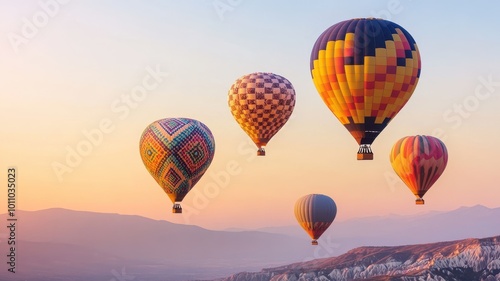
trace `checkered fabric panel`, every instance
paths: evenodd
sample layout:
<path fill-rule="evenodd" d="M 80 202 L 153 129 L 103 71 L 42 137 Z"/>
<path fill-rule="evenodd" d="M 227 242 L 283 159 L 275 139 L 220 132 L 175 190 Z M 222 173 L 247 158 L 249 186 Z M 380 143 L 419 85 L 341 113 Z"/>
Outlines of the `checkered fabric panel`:
<path fill-rule="evenodd" d="M 268 142 L 283 126 L 292 114 L 295 104 L 295 92 L 291 83 L 285 78 L 275 74 L 258 72 L 245 75 L 237 79 L 230 89 L 228 95 L 228 102 L 231 112 L 238 123 L 254 142 L 258 147 L 265 146 Z"/>
<path fill-rule="evenodd" d="M 149 172 L 166 193 L 167 193 L 173 202 L 180 202 L 184 197 L 198 181 L 208 168 L 214 156 L 215 148 L 215 142 L 211 131 L 202 123 L 196 120 L 185 118 L 168 118 L 153 122 L 144 131 L 140 140 L 140 154 L 143 162 Z"/>

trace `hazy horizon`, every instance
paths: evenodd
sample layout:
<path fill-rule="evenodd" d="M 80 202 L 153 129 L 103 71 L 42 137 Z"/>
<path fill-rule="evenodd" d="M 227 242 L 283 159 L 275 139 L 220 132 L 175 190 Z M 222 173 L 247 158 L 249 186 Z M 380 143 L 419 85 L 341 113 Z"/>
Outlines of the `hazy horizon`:
<path fill-rule="evenodd" d="M 372 217 L 342 221 L 335 221 L 319 240 L 319 246 L 311 246 L 310 238 L 299 228 L 294 225 L 247 231 L 220 231 L 207 229 L 194 225 L 175 224 L 162 220 L 156 220 L 135 215 L 127 215 L 81 211 L 54 208 L 37 211 L 17 211 L 19 230 L 16 237 L 16 245 L 18 257 L 15 276 L 5 270 L 0 271 L 0 279 L 7 276 L 13 280 L 101 280 L 127 276 L 142 280 L 205 280 L 228 276 L 239 272 L 258 271 L 266 268 L 316 260 L 321 263 L 326 258 L 339 257 L 365 245 L 367 250 L 382 246 L 387 254 L 391 253 L 390 247 L 412 245 L 409 254 L 416 255 L 421 250 L 427 251 L 429 243 L 448 243 L 465 239 L 481 239 L 499 236 L 500 224 L 494 224 L 500 216 L 500 208 L 491 209 L 480 205 L 472 207 L 464 207 L 448 212 L 432 212 L 419 215 Z M 481 253 L 498 257 L 492 250 L 484 249 Z M 4 221 L 9 218 L 8 214 L 0 214 L 0 220 Z M 393 256 L 398 259 L 402 257 L 400 251 L 396 251 Z M 3 250 L 8 251 L 4 242 Z"/>
<path fill-rule="evenodd" d="M 322 193 L 334 199 L 338 208 L 337 221 L 370 216 L 407 215 L 430 211 L 449 211 L 464 206 L 500 207 L 496 159 L 500 155 L 495 145 L 500 141 L 500 57 L 497 50 L 500 40 L 496 27 L 500 26 L 499 3 L 469 3 L 398 0 L 380 0 L 356 5 L 351 2 L 304 2 L 224 1 L 82 1 L 31 0 L 19 2 L 0 1 L 0 35 L 0 70 L 3 101 L 0 106 L 2 144 L 0 148 L 0 161 L 4 167 L 16 166 L 18 170 L 17 208 L 24 211 L 57 208 L 135 215 L 212 229 L 237 228 L 252 229 L 276 225 L 296 225 L 293 209 L 296 200 L 305 194 Z M 359 17 L 382 17 L 401 25 L 413 36 L 420 50 L 422 65 L 420 80 L 411 99 L 373 144 L 374 161 L 356 161 L 357 143 L 322 102 L 311 79 L 309 64 L 312 45 L 325 29 L 340 21 Z M 167 117 L 188 117 L 203 121 L 215 136 L 215 157 L 207 172 L 183 201 L 184 215 L 171 214 L 171 202 L 144 167 L 138 149 L 140 135 L 150 122 Z M 266 157 L 257 157 L 255 146 L 234 120 L 227 105 L 228 90 L 239 76 L 258 71 L 273 72 L 290 80 L 296 90 L 296 106 L 290 120 L 268 144 Z M 425 206 L 415 206 L 414 197 L 393 171 L 389 161 L 389 150 L 400 137 L 417 134 L 433 135 L 442 139 L 449 150 L 449 163 L 442 176 L 425 196 Z M 6 199 L 7 190 L 2 188 L 0 196 Z"/>
<path fill-rule="evenodd" d="M 163 221 L 174 224 L 200 227 L 207 230 L 220 231 L 262 231 L 266 232 L 267 229 L 294 227 L 300 235 L 306 237 L 306 235 L 301 228 L 297 226 L 296 221 L 288 224 L 275 225 L 263 225 L 252 227 L 227 227 L 215 228 L 205 227 L 201 225 L 193 224 L 188 224 L 184 222 L 179 223 L 163 218 L 158 219 L 140 215 L 111 212 L 101 212 L 89 210 L 84 210 L 72 209 L 57 207 L 34 210 L 28 210 L 18 209 L 19 212 L 38 212 L 54 210 L 65 210 L 73 212 L 88 212 L 98 214 L 107 214 L 125 216 L 134 216 L 159 221 Z M 380 215 L 353 217 L 350 218 L 336 219 L 329 230 L 326 233 L 334 237 L 339 223 L 357 223 L 363 220 L 391 218 L 405 218 L 409 219 L 418 218 L 422 218 L 431 215 L 451 213 L 466 209 L 481 209 L 485 208 L 488 210 L 500 210 L 500 207 L 491 207 L 478 204 L 477 205 L 467 206 L 463 206 L 450 210 L 425 210 L 418 212 L 407 214 L 397 214 L 393 213 L 385 215 Z M 7 215 L 8 212 L 4 213 L 0 213 L 0 216 Z"/>

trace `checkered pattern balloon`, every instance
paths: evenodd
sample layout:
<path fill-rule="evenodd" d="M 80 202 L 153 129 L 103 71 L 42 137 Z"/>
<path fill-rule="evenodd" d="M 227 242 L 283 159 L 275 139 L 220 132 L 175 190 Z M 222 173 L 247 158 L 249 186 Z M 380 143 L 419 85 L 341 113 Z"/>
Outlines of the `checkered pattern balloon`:
<path fill-rule="evenodd" d="M 270 140 L 284 125 L 292 114 L 295 104 L 295 91 L 290 81 L 283 77 L 272 73 L 266 73 L 258 72 L 242 76 L 231 86 L 228 96 L 228 101 L 231 112 L 238 123 L 241 127 L 258 147 L 259 151 L 263 152 L 263 148 Z"/>
<path fill-rule="evenodd" d="M 447 149 L 443 142 L 437 138 L 429 136 L 416 135 L 418 136 L 409 136 L 402 138 L 395 143 L 390 154 L 390 160 L 394 170 L 417 198 L 416 204 L 423 204 L 425 200 L 421 199 L 424 195 L 438 179 L 446 168 L 448 157 Z"/>
<path fill-rule="evenodd" d="M 314 45 L 311 55 L 310 66 L 313 81 L 321 97 L 327 106 L 352 135 L 360 145 L 360 153 L 371 153 L 370 146 L 379 134 L 404 106 L 411 96 L 417 84 L 421 69 L 421 63 L 419 51 L 414 39 L 404 28 L 388 20 L 368 18 L 347 20 L 333 25 L 321 34 Z"/>
<path fill-rule="evenodd" d="M 196 120 L 185 118 L 168 118 L 153 122 L 144 131 L 140 140 L 140 154 L 143 162 L 149 172 L 156 181 L 168 195 L 173 203 L 182 201 L 185 196 L 203 175 L 208 168 L 214 156 L 215 148 L 215 142 L 211 131 L 202 123 Z"/>

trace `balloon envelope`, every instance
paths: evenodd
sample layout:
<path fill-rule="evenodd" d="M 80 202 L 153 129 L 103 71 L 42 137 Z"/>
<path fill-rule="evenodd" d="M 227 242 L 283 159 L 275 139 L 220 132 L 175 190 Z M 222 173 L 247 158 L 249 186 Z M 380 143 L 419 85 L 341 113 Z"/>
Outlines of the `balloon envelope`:
<path fill-rule="evenodd" d="M 373 159 L 371 145 L 375 139 L 407 102 L 411 96 L 417 84 L 420 75 L 421 65 L 419 50 L 412 36 L 403 28 L 395 23 L 386 20 L 373 18 L 363 19 L 358 18 L 340 22 L 332 26 L 323 32 L 316 41 L 311 54 L 310 67 L 312 78 L 316 88 L 324 102 L 333 113 L 352 135 L 360 146 L 358 153 L 358 159 Z"/>
<path fill-rule="evenodd" d="M 317 239 L 324 233 L 334 220 L 337 212 L 337 208 L 335 202 L 328 196 L 320 194 L 311 194 L 299 198 L 296 202 L 294 210 L 295 216 L 298 222 L 301 226 L 308 234 L 313 239 L 312 244 L 317 246 Z"/>
<path fill-rule="evenodd" d="M 178 213 L 182 212 L 180 205 L 175 202 L 181 202 L 186 195 L 191 189 L 200 179 L 208 168 L 214 156 L 215 148 L 215 142 L 212 134 L 208 127 L 199 121 L 187 118 L 166 118 L 152 123 L 145 129 L 141 137 L 139 147 L 142 160 L 146 168 L 159 185 L 167 194 L 174 204 L 173 212 Z"/>
<path fill-rule="evenodd" d="M 394 170 L 417 198 L 416 204 L 424 204 L 423 196 L 432 186 L 438 179 L 446 168 L 448 157 L 447 149 L 443 142 L 437 138 L 430 136 L 419 135 L 415 136 L 409 136 L 399 139 L 393 146 L 390 155 L 391 164 Z"/>
<path fill-rule="evenodd" d="M 232 115 L 240 126 L 259 148 L 257 155 L 265 155 L 264 148 L 270 140 L 284 125 L 288 120 L 292 113 L 295 105 L 295 91 L 290 81 L 279 75 L 271 73 L 256 72 L 238 78 L 231 87 L 228 94 L 228 102 Z"/>

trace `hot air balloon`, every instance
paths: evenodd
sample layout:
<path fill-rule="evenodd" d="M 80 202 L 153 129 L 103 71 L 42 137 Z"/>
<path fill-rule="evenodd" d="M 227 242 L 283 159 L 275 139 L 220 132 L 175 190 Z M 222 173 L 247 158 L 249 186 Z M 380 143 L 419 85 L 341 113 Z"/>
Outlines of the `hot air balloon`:
<path fill-rule="evenodd" d="M 173 213 L 182 213 L 182 209 L 180 203 L 193 186 L 199 181 L 209 166 L 214 156 L 215 148 L 215 142 L 212 134 L 208 127 L 199 121 L 186 118 L 166 118 L 151 123 L 144 131 L 141 137 L 139 147 L 142 160 L 147 170 L 169 197 L 174 204 L 172 209 Z"/>
<path fill-rule="evenodd" d="M 340 22 L 330 27 L 319 36 L 312 50 L 310 62 L 311 75 L 316 88 L 324 102 L 360 145 L 357 156 L 358 160 L 373 160 L 371 145 L 375 139 L 407 102 L 413 93 L 419 79 L 421 67 L 419 50 L 413 38 L 405 29 L 393 22 L 381 19 L 367 18 L 359 18 Z"/>
<path fill-rule="evenodd" d="M 272 73 L 257 72 L 245 75 L 237 79 L 230 89 L 228 95 L 228 103 L 232 114 L 241 127 L 258 147 L 257 155 L 265 156 L 265 147 L 270 140 L 283 126 L 292 114 L 295 104 L 295 91 L 290 81 L 283 77 Z"/>
<path fill-rule="evenodd" d="M 409 136 L 402 138 L 395 143 L 390 154 L 390 159 L 393 169 L 414 194 L 417 197 L 416 204 L 424 204 L 423 196 L 439 178 L 445 169 L 448 159 L 448 155 L 446 147 L 442 141 L 437 138 L 430 136 L 416 135 L 418 136 Z"/>
<path fill-rule="evenodd" d="M 301 226 L 309 235 L 312 239 L 312 245 L 318 245 L 317 239 L 324 233 L 334 220 L 337 212 L 337 208 L 335 202 L 328 196 L 320 194 L 311 194 L 299 198 L 295 204 L 294 210 L 296 219 Z"/>

